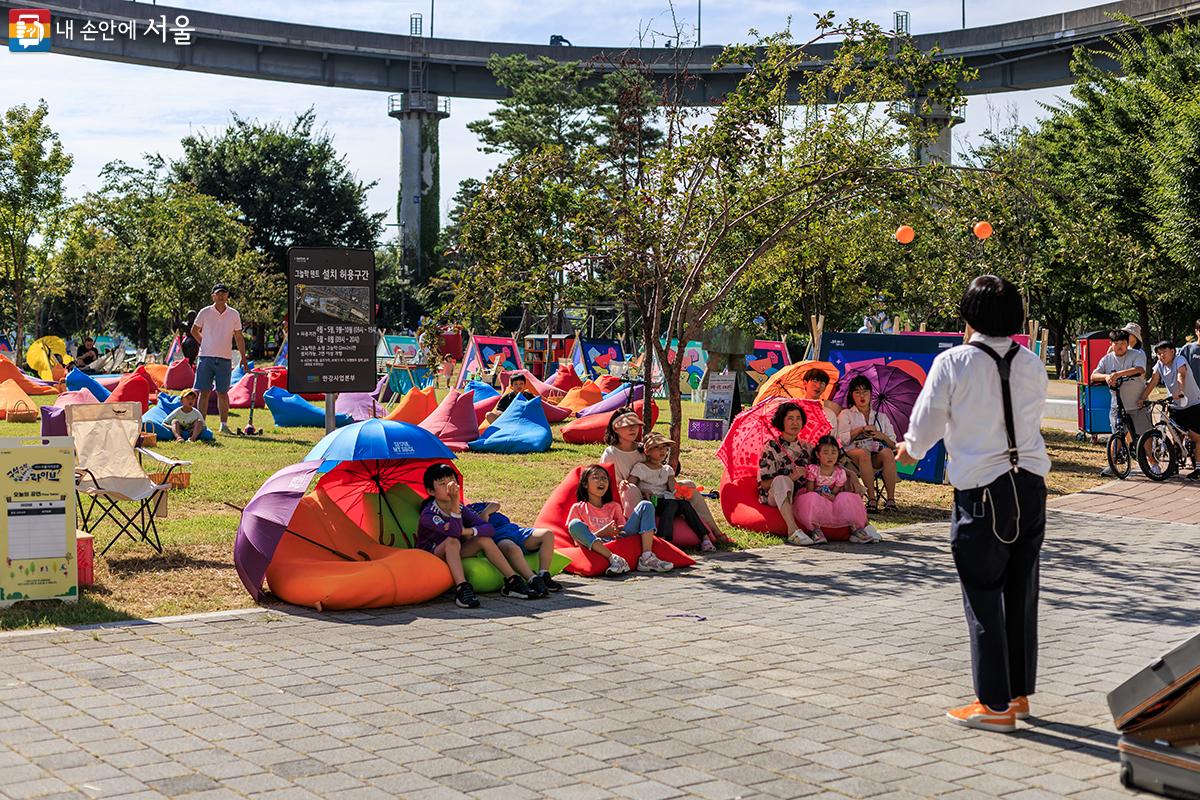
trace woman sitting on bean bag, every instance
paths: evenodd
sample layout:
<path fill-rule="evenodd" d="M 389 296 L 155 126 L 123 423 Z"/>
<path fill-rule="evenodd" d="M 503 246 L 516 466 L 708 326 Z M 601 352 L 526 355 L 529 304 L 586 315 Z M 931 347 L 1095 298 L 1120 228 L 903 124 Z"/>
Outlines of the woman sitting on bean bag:
<path fill-rule="evenodd" d="M 806 425 L 807 419 L 804 411 L 797 403 L 783 402 L 776 408 L 771 421 L 773 427 L 780 431 L 780 437 L 766 440 L 759 457 L 759 502 L 777 508 L 786 523 L 789 543 L 799 545 L 811 545 L 815 543 L 798 525 L 793 510 L 794 496 L 807 489 L 806 468 L 811 459 L 811 452 L 808 444 L 798 439 L 798 435 Z M 825 537 L 818 533 L 817 542 L 825 542 Z"/>

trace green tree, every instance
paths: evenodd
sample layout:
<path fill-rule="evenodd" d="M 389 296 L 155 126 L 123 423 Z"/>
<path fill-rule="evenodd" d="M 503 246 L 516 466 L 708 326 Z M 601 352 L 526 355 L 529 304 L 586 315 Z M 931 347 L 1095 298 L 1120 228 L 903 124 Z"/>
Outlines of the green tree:
<path fill-rule="evenodd" d="M 0 275 L 11 300 L 16 332 L 15 349 L 22 352 L 31 281 L 44 269 L 48 255 L 52 248 L 63 203 L 63 183 L 72 166 L 72 157 L 65 152 L 57 134 L 45 123 L 50 111 L 42 100 L 34 109 L 22 104 L 8 109 L 0 120 Z"/>

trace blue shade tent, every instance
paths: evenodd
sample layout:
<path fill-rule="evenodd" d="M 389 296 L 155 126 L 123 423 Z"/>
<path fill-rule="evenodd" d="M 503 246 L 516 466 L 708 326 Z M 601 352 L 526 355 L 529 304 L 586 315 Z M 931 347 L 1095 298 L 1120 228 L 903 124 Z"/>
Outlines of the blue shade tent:
<path fill-rule="evenodd" d="M 521 454 L 549 451 L 552 441 L 552 432 L 544 410 L 542 397 L 528 398 L 518 395 L 506 411 L 481 433 L 479 438 L 469 444 L 470 451 L 512 454 Z"/>

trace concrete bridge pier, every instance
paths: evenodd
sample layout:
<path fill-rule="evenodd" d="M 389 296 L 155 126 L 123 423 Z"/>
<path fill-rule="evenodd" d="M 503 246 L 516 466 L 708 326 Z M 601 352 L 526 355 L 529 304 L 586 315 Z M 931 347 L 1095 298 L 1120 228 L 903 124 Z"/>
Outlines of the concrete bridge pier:
<path fill-rule="evenodd" d="M 926 131 L 935 130 L 937 135 L 935 139 L 921 141 L 916 147 L 915 159 L 919 164 L 938 163 L 950 165 L 953 158 L 951 128 L 965 121 L 963 117 L 936 104 L 926 106 L 928 102 L 926 98 L 917 98 L 913 103 L 910 113 L 919 119 L 921 127 Z"/>
<path fill-rule="evenodd" d="M 389 97 L 389 115 L 400 122 L 401 141 L 400 186 L 397 202 L 397 214 L 406 263 L 414 270 L 415 282 L 421 282 L 423 270 L 431 267 L 440 227 L 440 181 L 438 127 L 441 120 L 449 117 L 449 100 L 428 92 L 409 92 Z"/>

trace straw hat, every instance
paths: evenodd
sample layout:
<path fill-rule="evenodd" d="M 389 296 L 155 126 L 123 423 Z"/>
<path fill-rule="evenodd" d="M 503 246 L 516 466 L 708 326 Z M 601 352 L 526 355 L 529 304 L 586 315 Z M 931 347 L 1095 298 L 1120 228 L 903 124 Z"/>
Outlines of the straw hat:
<path fill-rule="evenodd" d="M 1139 324 L 1131 322 L 1121 329 L 1129 333 L 1137 339 L 1139 343 L 1143 341 L 1143 337 L 1141 328 Z"/>

